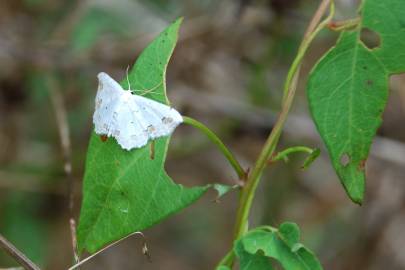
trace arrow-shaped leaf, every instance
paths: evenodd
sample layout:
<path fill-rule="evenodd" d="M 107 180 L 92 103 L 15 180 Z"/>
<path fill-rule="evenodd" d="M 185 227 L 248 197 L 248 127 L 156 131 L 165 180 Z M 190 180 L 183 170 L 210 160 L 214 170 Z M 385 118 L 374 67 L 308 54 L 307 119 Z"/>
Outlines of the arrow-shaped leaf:
<path fill-rule="evenodd" d="M 155 141 L 154 159 L 150 158 L 150 145 L 129 151 L 123 150 L 114 139 L 110 138 L 104 142 L 93 132 L 88 150 L 83 188 L 83 199 L 77 236 L 79 251 L 85 250 L 92 253 L 109 243 L 124 237 L 135 231 L 143 230 L 186 207 L 202 196 L 209 187 L 201 187 L 187 188 L 173 182 L 164 170 L 164 165 L 169 138 L 161 138 Z M 165 87 L 165 74 L 167 65 L 176 43 L 181 20 L 177 20 L 157 37 L 141 54 L 129 75 L 129 79 L 132 89 L 143 90 L 152 89 L 154 90 L 144 95 L 160 102 L 168 104 Z M 121 84 L 124 89 L 129 89 L 125 78 Z"/>
<path fill-rule="evenodd" d="M 308 83 L 307 90 L 311 113 L 320 134 L 326 145 L 334 167 L 341 181 L 349 196 L 354 202 L 359 203 L 363 201 L 365 186 L 365 165 L 371 144 L 377 129 L 380 125 L 388 94 L 388 77 L 394 73 L 405 72 L 405 4 L 404 0 L 365 0 L 361 10 L 362 18 L 359 24 L 354 30 L 342 33 L 336 45 L 320 60 L 311 73 Z M 380 39 L 380 47 L 369 49 L 361 40 L 361 32 L 365 29 L 373 31 Z"/>

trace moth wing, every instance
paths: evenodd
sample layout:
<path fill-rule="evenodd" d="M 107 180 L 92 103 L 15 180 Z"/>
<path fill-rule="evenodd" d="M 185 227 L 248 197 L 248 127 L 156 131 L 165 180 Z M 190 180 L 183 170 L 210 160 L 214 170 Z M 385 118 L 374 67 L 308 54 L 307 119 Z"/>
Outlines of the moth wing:
<path fill-rule="evenodd" d="M 129 150 L 142 147 L 146 145 L 148 141 L 147 126 L 147 122 L 143 119 L 143 115 L 139 106 L 137 103 L 134 95 L 132 95 L 130 91 L 122 91 L 124 92 L 120 98 L 120 101 L 117 107 L 116 106 L 115 115 L 113 112 L 113 129 L 111 135 L 115 137 L 117 141 L 123 149 Z"/>
<path fill-rule="evenodd" d="M 126 91 L 113 79 L 107 73 L 98 73 L 99 85 L 96 97 L 96 108 L 93 117 L 93 121 L 95 125 L 95 133 L 102 135 L 113 136 L 123 149 L 129 150 L 142 147 L 147 144 L 148 140 L 170 135 L 174 130 L 183 120 L 180 114 L 174 109 L 166 105 L 144 97 L 132 94 L 131 91 Z"/>
<path fill-rule="evenodd" d="M 99 83 L 96 97 L 96 101 L 95 110 L 93 117 L 93 122 L 95 126 L 95 130 L 97 134 L 108 135 L 109 137 L 114 124 L 114 112 L 116 112 L 118 106 L 119 108 L 120 97 L 124 91 L 120 85 L 107 74 L 103 72 L 98 74 Z"/>
<path fill-rule="evenodd" d="M 142 118 L 147 125 L 146 130 L 149 139 L 153 139 L 161 137 L 170 135 L 179 124 L 183 122 L 183 119 L 179 112 L 172 108 L 166 105 L 161 103 L 141 96 L 135 95 L 134 97 L 140 109 L 142 114 Z"/>

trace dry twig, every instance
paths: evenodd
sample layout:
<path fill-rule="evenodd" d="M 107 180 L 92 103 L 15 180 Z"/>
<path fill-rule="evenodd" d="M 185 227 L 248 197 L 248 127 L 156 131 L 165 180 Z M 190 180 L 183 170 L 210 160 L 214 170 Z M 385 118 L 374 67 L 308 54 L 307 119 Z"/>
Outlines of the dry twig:
<path fill-rule="evenodd" d="M 36 265 L 20 251 L 6 239 L 0 234 L 0 245 L 2 249 L 3 249 L 12 257 L 22 266 L 27 270 L 40 270 L 40 268 Z"/>

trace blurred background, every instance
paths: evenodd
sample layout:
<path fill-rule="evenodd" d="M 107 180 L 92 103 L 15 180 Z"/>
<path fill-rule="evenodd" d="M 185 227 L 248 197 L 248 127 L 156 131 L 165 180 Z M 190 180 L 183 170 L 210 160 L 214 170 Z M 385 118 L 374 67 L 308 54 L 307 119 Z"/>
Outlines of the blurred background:
<path fill-rule="evenodd" d="M 224 140 L 245 167 L 251 167 L 271 129 L 279 108 L 284 78 L 306 27 L 319 1 L 295 0 L 204 0 L 173 1 L 155 0 L 89 0 L 63 1 L 41 0 L 6 0 L 0 2 L 0 232 L 44 269 L 67 269 L 72 263 L 68 200 L 68 179 L 74 179 L 75 200 L 74 213 L 79 216 L 82 178 L 87 145 L 91 131 L 98 72 L 105 71 L 118 81 L 124 77 L 126 68 L 156 35 L 180 15 L 185 17 L 177 47 L 168 68 L 167 87 L 170 100 L 180 112 L 204 122 Z M 367 195 L 363 206 L 354 205 L 346 196 L 329 162 L 329 158 L 310 118 L 305 92 L 306 76 L 318 58 L 334 44 L 339 34 L 325 30 L 316 38 L 305 59 L 298 94 L 281 139 L 280 148 L 297 145 L 321 148 L 322 154 L 307 171 L 299 169 L 305 157 L 299 154 L 292 156 L 289 163 L 280 162 L 271 166 L 264 175 L 256 197 L 250 223 L 251 227 L 262 224 L 277 226 L 284 221 L 297 222 L 302 230 L 302 242 L 316 252 L 326 269 L 340 270 L 363 269 L 405 269 L 405 180 L 405 76 L 391 77 L 390 98 L 367 164 Z M 81 269 L 212 269 L 230 247 L 237 197 L 236 193 L 227 194 L 218 204 L 213 202 L 217 194 L 212 191 L 186 210 L 145 231 L 152 259 L 152 264 L 141 254 L 141 239 L 130 238 L 103 253 L 84 265 Z M 206 137 L 186 125 L 176 130 L 171 143 L 166 167 L 170 176 L 177 182 L 189 186 L 217 182 L 233 185 L 238 179 L 226 161 Z M 355 18 L 359 1 L 338 0 L 336 19 Z M 18 265 L 0 250 L 0 269 Z M 68 156 L 72 159 L 72 176 L 66 175 L 64 168 Z"/>

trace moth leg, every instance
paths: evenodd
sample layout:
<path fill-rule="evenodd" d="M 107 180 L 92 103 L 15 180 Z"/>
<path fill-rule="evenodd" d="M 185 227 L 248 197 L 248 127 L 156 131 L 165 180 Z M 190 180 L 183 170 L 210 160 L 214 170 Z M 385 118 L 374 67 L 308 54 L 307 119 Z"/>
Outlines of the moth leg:
<path fill-rule="evenodd" d="M 154 160 L 155 154 L 155 142 L 153 139 L 150 144 L 150 159 L 153 160 Z"/>

